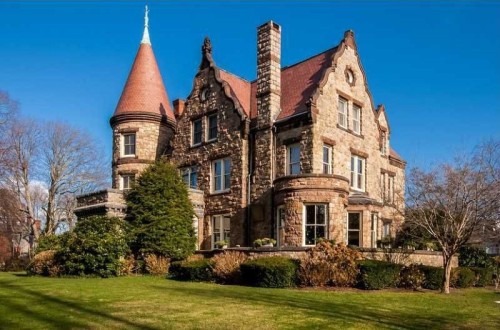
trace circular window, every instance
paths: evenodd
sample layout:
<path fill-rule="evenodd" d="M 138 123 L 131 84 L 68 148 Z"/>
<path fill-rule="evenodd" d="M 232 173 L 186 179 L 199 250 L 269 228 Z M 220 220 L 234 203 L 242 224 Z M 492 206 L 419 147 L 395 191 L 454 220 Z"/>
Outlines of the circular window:
<path fill-rule="evenodd" d="M 208 88 L 204 88 L 204 90 L 203 88 L 200 94 L 200 97 L 201 101 L 206 101 L 208 97 L 209 92 Z"/>
<path fill-rule="evenodd" d="M 354 73 L 350 69 L 346 71 L 346 78 L 348 83 L 352 85 L 354 84 Z"/>

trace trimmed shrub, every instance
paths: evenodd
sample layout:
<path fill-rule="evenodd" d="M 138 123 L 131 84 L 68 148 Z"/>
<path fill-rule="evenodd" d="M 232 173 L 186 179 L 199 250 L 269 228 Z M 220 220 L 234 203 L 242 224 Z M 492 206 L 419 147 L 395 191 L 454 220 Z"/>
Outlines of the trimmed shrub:
<path fill-rule="evenodd" d="M 170 261 L 169 259 L 162 256 L 159 256 L 152 254 L 148 255 L 144 258 L 144 263 L 145 269 L 148 274 L 155 275 L 165 275 L 168 273 Z"/>
<path fill-rule="evenodd" d="M 274 288 L 281 288 L 295 286 L 297 277 L 296 275 L 298 266 L 298 262 L 289 258 L 276 256 L 272 257 L 266 257 L 250 260 L 240 265 L 241 274 L 243 283 L 252 286 Z"/>
<path fill-rule="evenodd" d="M 468 288 L 473 286 L 475 282 L 476 277 L 474 271 L 466 267 L 458 267 L 453 269 L 452 268 L 451 282 L 452 286 L 458 288 Z"/>
<path fill-rule="evenodd" d="M 411 265 L 403 267 L 400 273 L 400 277 L 399 281 L 398 286 L 403 288 L 417 290 L 422 288 L 422 284 L 424 280 L 424 273 L 420 270 L 418 265 L 413 264 Z"/>
<path fill-rule="evenodd" d="M 399 276 L 402 266 L 400 265 L 384 261 L 372 260 L 365 260 L 358 263 L 360 272 L 358 278 L 359 279 L 358 283 L 361 288 L 371 290 L 377 290 L 390 287 L 395 287 L 399 280 Z"/>
<path fill-rule="evenodd" d="M 213 273 L 216 281 L 220 283 L 233 284 L 239 283 L 241 279 L 240 265 L 247 260 L 247 256 L 244 253 L 236 251 L 226 251 L 222 253 L 217 255 L 216 255 L 211 259 L 214 264 L 213 269 Z"/>
<path fill-rule="evenodd" d="M 213 281 L 213 262 L 209 259 L 201 259 L 203 260 L 185 261 L 176 261 L 171 263 L 169 271 L 171 277 L 178 280 L 191 281 L 199 282 L 206 281 Z"/>
<path fill-rule="evenodd" d="M 119 274 L 120 276 L 125 275 L 129 275 L 139 271 L 138 265 L 133 255 L 130 255 L 125 258 L 121 258 L 120 261 L 120 267 Z"/>
<path fill-rule="evenodd" d="M 492 262 L 491 257 L 487 254 L 484 248 L 477 247 L 465 245 L 459 249 L 458 259 L 460 267 L 492 267 Z"/>
<path fill-rule="evenodd" d="M 122 268 L 121 260 L 127 255 L 129 251 L 126 240 L 125 231 L 125 222 L 117 218 L 112 218 L 101 216 L 93 216 L 78 221 L 73 232 L 64 237 L 65 241 L 55 255 L 57 263 L 61 265 L 61 273 L 65 275 L 110 277 L 119 275 Z"/>
<path fill-rule="evenodd" d="M 27 271 L 29 275 L 35 275 L 50 276 L 52 277 L 60 275 L 60 268 L 55 259 L 56 251 L 54 250 L 45 250 L 35 255 L 32 261 L 28 267 Z"/>
<path fill-rule="evenodd" d="M 438 267 L 420 265 L 419 268 L 423 273 L 424 275 L 424 280 L 422 284 L 422 288 L 434 290 L 441 289 L 444 272 L 444 268 Z"/>
<path fill-rule="evenodd" d="M 310 250 L 305 258 L 301 259 L 298 275 L 299 281 L 303 286 L 324 286 L 328 285 L 337 286 L 350 286 L 355 284 L 359 272 L 356 261 L 363 258 L 360 252 L 352 249 L 342 244 L 335 245 L 325 240 L 318 243 L 314 248 Z"/>
<path fill-rule="evenodd" d="M 494 272 L 492 268 L 470 267 L 470 268 L 475 274 L 475 282 L 474 286 L 479 287 L 483 287 L 488 286 L 493 284 L 493 272 Z"/>

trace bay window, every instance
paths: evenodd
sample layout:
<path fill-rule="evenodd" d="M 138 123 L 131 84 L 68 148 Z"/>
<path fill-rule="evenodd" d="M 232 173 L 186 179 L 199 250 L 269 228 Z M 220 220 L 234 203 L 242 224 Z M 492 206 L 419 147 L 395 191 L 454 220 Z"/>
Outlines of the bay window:
<path fill-rule="evenodd" d="M 327 225 L 328 221 L 327 204 L 306 204 L 305 207 L 304 239 L 304 245 L 315 245 L 320 238 L 327 238 Z"/>
<path fill-rule="evenodd" d="M 360 236 L 361 232 L 361 213 L 348 213 L 347 234 L 347 245 L 356 246 L 360 246 L 361 240 Z"/>
<path fill-rule="evenodd" d="M 351 188 L 360 191 L 365 191 L 365 159 L 359 156 L 353 155 L 351 157 Z"/>
<path fill-rule="evenodd" d="M 300 144 L 296 144 L 294 145 L 288 146 L 287 151 L 287 175 L 298 174 L 300 174 Z"/>
<path fill-rule="evenodd" d="M 331 146 L 325 144 L 324 146 L 323 144 L 323 173 L 326 174 L 332 174 L 333 172 L 333 164 L 332 166 L 333 160 L 333 151 Z"/>

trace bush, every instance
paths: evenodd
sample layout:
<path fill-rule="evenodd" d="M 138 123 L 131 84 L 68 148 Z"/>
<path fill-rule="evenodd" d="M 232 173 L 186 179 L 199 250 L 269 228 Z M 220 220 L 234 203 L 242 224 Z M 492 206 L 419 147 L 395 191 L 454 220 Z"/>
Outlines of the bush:
<path fill-rule="evenodd" d="M 29 260 L 28 257 L 22 256 L 17 256 L 13 257 L 8 258 L 10 259 L 5 260 L 3 265 L 1 269 L 3 271 L 13 272 L 17 272 L 26 270 L 29 264 Z"/>
<path fill-rule="evenodd" d="M 479 287 L 483 287 L 488 286 L 493 284 L 493 272 L 494 272 L 492 268 L 470 267 L 470 268 L 475 274 L 475 282 L 474 286 Z"/>
<path fill-rule="evenodd" d="M 229 283 L 234 284 L 239 283 L 241 279 L 240 265 L 247 260 L 247 256 L 243 253 L 235 251 L 225 251 L 225 252 L 214 256 L 212 260 L 214 264 L 213 268 L 213 272 L 215 279 L 217 282 L 229 284 Z"/>
<path fill-rule="evenodd" d="M 444 268 L 438 267 L 420 265 L 419 268 L 422 271 L 424 275 L 424 280 L 422 284 L 422 287 L 428 289 L 434 290 L 441 289 L 444 272 Z"/>
<path fill-rule="evenodd" d="M 171 277 L 178 280 L 191 281 L 201 282 L 202 281 L 213 281 L 213 262 L 209 259 L 200 259 L 202 260 L 186 261 L 176 261 L 171 263 L 169 271 Z"/>
<path fill-rule="evenodd" d="M 55 251 L 61 248 L 61 244 L 62 245 L 64 240 L 68 234 L 69 233 L 63 233 L 65 234 L 57 235 L 48 235 L 40 236 L 37 241 L 36 251 L 36 255 L 37 254 L 41 252 L 49 250 L 53 250 Z"/>
<path fill-rule="evenodd" d="M 364 289 L 377 290 L 389 287 L 395 287 L 399 280 L 399 276 L 402 266 L 400 265 L 384 261 L 372 260 L 359 261 L 359 286 Z"/>
<path fill-rule="evenodd" d="M 133 252 L 136 256 L 144 254 L 154 254 L 177 260 L 183 259 L 194 253 L 196 240 L 192 223 L 194 212 L 188 195 L 188 191 L 177 170 L 173 165 L 158 161 L 150 166 L 141 174 L 136 183 L 126 196 L 129 219 L 131 226 L 130 244 Z"/>
<path fill-rule="evenodd" d="M 148 274 L 155 275 L 165 275 L 168 273 L 170 261 L 169 259 L 162 256 L 159 256 L 152 254 L 148 255 L 144 258 L 144 263 L 145 269 Z"/>
<path fill-rule="evenodd" d="M 60 275 L 60 268 L 55 259 L 56 251 L 54 250 L 45 250 L 35 255 L 33 259 L 29 265 L 27 271 L 29 275 L 35 275 L 50 276 L 52 277 Z"/>
<path fill-rule="evenodd" d="M 458 258 L 460 268 L 461 267 L 491 267 L 492 265 L 491 257 L 489 256 L 483 248 L 465 245 L 460 248 Z"/>
<path fill-rule="evenodd" d="M 466 267 L 459 267 L 452 269 L 451 281 L 451 285 L 454 287 L 459 288 L 468 288 L 473 286 L 475 282 L 476 277 L 474 271 Z"/>
<path fill-rule="evenodd" d="M 120 267 L 119 274 L 117 274 L 121 276 L 126 275 L 130 275 L 132 274 L 140 271 L 140 269 L 138 266 L 138 264 L 133 255 L 129 255 L 129 256 L 120 259 Z"/>
<path fill-rule="evenodd" d="M 357 267 L 356 261 L 362 258 L 361 254 L 357 251 L 349 248 L 343 244 L 335 245 L 328 241 L 323 240 L 307 253 L 305 258 L 301 259 L 298 275 L 299 280 L 302 285 L 309 286 L 324 286 L 328 285 L 337 286 L 350 286 L 356 283 L 357 276 L 359 271 Z"/>
<path fill-rule="evenodd" d="M 243 283 L 252 286 L 275 288 L 281 288 L 294 286 L 296 282 L 296 275 L 298 266 L 296 261 L 289 258 L 276 256 L 272 257 L 266 257 L 250 260 L 240 265 L 241 274 Z"/>
<path fill-rule="evenodd" d="M 400 273 L 400 277 L 399 281 L 398 286 L 403 288 L 416 290 L 421 289 L 424 279 L 424 273 L 420 270 L 418 265 L 413 264 L 408 266 L 403 267 Z"/>
<path fill-rule="evenodd" d="M 102 216 L 94 216 L 78 221 L 74 231 L 64 237 L 65 239 L 55 256 L 57 261 L 61 266 L 61 270 L 62 274 L 80 276 L 95 275 L 103 277 L 115 276 L 121 274 L 122 264 L 122 260 L 129 250 L 126 243 L 125 222 L 117 218 L 110 218 Z"/>

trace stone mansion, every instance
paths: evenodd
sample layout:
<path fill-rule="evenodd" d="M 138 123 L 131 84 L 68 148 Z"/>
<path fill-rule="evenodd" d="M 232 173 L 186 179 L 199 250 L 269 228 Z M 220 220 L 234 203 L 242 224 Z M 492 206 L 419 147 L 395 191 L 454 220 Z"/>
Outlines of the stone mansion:
<path fill-rule="evenodd" d="M 185 100 L 176 99 L 171 104 L 151 46 L 146 16 L 144 35 L 120 99 L 110 122 L 113 134 L 112 189 L 78 197 L 77 217 L 93 214 L 124 215 L 123 193 L 149 164 L 162 157 L 176 164 L 189 190 L 196 214 L 193 224 L 198 237 L 198 249 L 212 249 L 216 241 L 227 239 L 231 246 L 250 246 L 256 238 L 275 237 L 278 247 L 298 247 L 314 245 L 320 237 L 362 247 L 376 247 L 377 241 L 392 234 L 403 219 L 401 209 L 405 180 L 405 162 L 390 146 L 391 128 L 383 105 L 375 106 L 361 62 L 353 32 L 346 31 L 337 46 L 292 65 L 281 68 L 281 26 L 271 21 L 257 27 L 257 76 L 254 81 L 248 81 L 217 66 L 212 46 L 208 37 L 204 40 L 198 72 L 193 79 L 193 88 Z"/>

